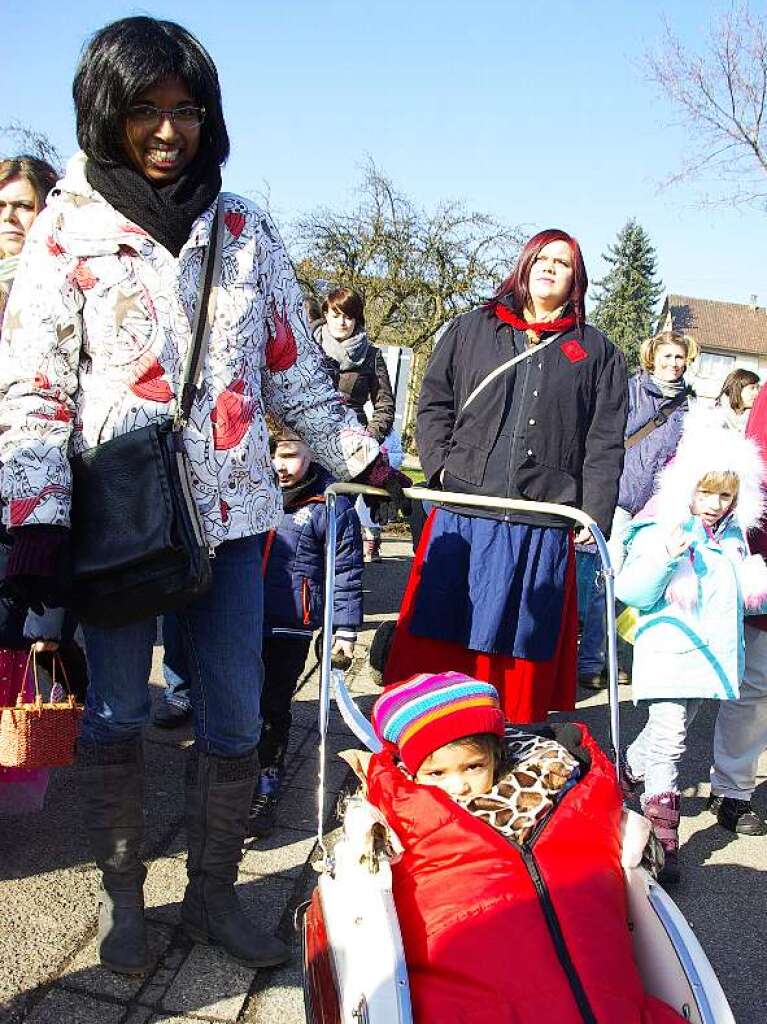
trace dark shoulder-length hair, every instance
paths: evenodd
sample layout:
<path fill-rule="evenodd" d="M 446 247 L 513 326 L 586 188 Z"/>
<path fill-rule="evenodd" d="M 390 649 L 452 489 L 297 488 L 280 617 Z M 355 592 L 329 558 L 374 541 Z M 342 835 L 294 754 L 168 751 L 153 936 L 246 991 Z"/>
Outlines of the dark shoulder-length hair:
<path fill-rule="evenodd" d="M 58 180 L 59 172 L 49 163 L 35 156 L 23 154 L 12 158 L 0 160 L 0 187 L 17 178 L 25 180 L 31 185 L 36 197 L 36 213 L 40 212 L 44 206 L 47 196 Z"/>
<path fill-rule="evenodd" d="M 564 241 L 570 248 L 573 265 L 573 279 L 570 294 L 567 300 L 575 314 L 578 326 L 582 327 L 585 322 L 585 300 L 588 287 L 588 277 L 580 247 L 576 239 L 561 229 L 546 229 L 536 234 L 527 241 L 520 254 L 511 275 L 504 280 L 497 290 L 495 298 L 507 298 L 516 314 L 522 316 L 526 307 L 530 306 L 530 296 L 528 286 L 529 278 L 533 263 L 542 249 L 551 242 Z"/>
<path fill-rule="evenodd" d="M 742 391 L 746 386 L 760 384 L 760 377 L 754 372 L 743 368 L 739 368 L 729 373 L 723 383 L 716 401 L 719 405 L 723 396 L 727 398 L 731 409 L 737 413 L 742 413 L 745 409 L 742 397 Z"/>
<path fill-rule="evenodd" d="M 205 108 L 205 118 L 201 127 L 201 144 L 221 165 L 228 159 L 230 144 L 223 113 L 218 73 L 210 56 L 196 37 L 176 23 L 144 16 L 123 18 L 109 24 L 96 33 L 83 50 L 73 83 L 78 144 L 90 159 L 107 164 L 122 164 L 126 160 L 122 139 L 123 124 L 129 107 L 140 94 L 164 78 L 175 76 L 184 81 L 196 103 Z"/>

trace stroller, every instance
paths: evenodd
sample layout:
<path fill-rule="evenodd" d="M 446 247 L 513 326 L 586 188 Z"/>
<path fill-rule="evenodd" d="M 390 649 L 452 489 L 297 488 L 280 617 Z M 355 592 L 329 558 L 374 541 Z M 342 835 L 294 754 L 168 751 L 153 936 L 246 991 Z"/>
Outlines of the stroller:
<path fill-rule="evenodd" d="M 330 701 L 333 696 L 346 723 L 362 743 L 375 752 L 382 745 L 348 693 L 341 672 L 330 670 L 335 564 L 335 519 L 331 510 L 337 494 L 382 493 L 354 484 L 333 484 L 326 493 L 328 508 L 325 611 L 319 716 L 320 745 L 318 803 L 319 881 L 310 901 L 297 913 L 297 926 L 302 929 L 304 996 L 308 1024 L 412 1024 L 413 1018 L 404 949 L 392 889 L 392 874 L 384 839 L 386 829 L 364 800 L 352 800 L 344 813 L 343 834 L 330 854 L 324 838 L 326 745 Z M 700 1024 L 734 1024 L 733 1014 L 706 954 L 673 900 L 640 864 L 638 855 L 630 865 L 622 861 L 634 957 L 646 992 L 671 1006 L 684 1019 Z M 589 527 L 599 552 L 606 591 L 611 742 L 617 772 L 620 753 L 620 730 L 613 572 L 604 536 L 591 518 L 577 509 L 553 504 L 481 497 L 412 488 L 405 492 L 408 497 L 452 505 L 534 512 Z M 627 833 L 640 816 L 629 812 Z M 632 839 L 624 835 L 624 849 Z"/>

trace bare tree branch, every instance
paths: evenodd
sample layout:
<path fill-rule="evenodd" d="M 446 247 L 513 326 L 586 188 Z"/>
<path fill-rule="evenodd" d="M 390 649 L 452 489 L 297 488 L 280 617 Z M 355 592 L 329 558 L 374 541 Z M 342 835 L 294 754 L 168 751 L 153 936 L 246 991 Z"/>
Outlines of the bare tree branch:
<path fill-rule="evenodd" d="M 33 129 L 14 119 L 6 124 L 0 125 L 0 136 L 11 138 L 14 142 L 12 155 L 29 155 L 44 160 L 58 170 L 62 169 L 64 162 L 63 157 L 51 140 L 44 133 Z"/>
<path fill-rule="evenodd" d="M 321 281 L 353 287 L 365 295 L 366 323 L 370 337 L 380 343 L 402 344 L 427 355 L 434 335 L 444 322 L 488 296 L 509 270 L 521 242 L 520 230 L 500 224 L 488 215 L 468 210 L 459 201 L 443 201 L 432 211 L 419 210 L 411 200 L 398 191 L 386 175 L 370 160 L 365 167 L 357 205 L 347 212 L 321 208 L 304 216 L 293 226 L 291 238 L 302 282 Z"/>
<path fill-rule="evenodd" d="M 664 23 L 664 37 L 656 49 L 647 53 L 644 62 L 647 77 L 673 105 L 690 134 L 689 154 L 681 166 L 666 179 L 664 185 L 710 177 L 720 197 L 712 201 L 765 206 L 767 202 L 767 135 L 764 117 L 767 104 L 767 22 L 764 17 L 753 14 L 747 2 L 734 3 L 709 34 L 703 53 L 695 53 L 679 39 L 668 22 Z"/>

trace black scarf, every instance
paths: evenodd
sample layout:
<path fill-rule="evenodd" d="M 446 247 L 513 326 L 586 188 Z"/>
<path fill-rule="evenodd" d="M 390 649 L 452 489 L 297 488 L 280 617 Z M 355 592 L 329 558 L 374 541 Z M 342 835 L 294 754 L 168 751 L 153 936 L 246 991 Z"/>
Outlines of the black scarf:
<path fill-rule="evenodd" d="M 292 487 L 282 488 L 283 507 L 285 511 L 292 511 L 309 498 L 316 496 L 318 479 L 317 467 L 310 463 L 306 476 Z"/>
<path fill-rule="evenodd" d="M 221 189 L 220 167 L 214 158 L 199 153 L 186 172 L 175 181 L 164 185 L 154 185 L 130 165 L 108 165 L 88 159 L 85 168 L 87 181 L 115 209 L 140 227 L 177 257 L 183 245 L 189 238 L 194 221 L 213 203 Z"/>

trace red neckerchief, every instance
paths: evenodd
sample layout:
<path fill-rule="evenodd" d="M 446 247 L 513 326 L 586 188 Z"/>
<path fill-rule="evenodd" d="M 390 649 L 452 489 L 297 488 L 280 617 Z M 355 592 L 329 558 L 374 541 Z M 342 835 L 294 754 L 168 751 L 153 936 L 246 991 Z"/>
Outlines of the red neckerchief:
<path fill-rule="evenodd" d="M 538 335 L 547 332 L 562 332 L 570 329 L 576 325 L 576 317 L 573 312 L 553 321 L 537 322 L 530 323 L 518 316 L 501 303 L 496 303 L 494 309 L 496 316 L 521 331 L 531 330 Z"/>

